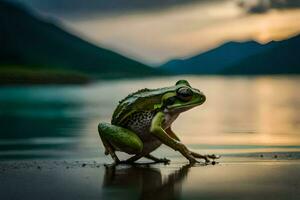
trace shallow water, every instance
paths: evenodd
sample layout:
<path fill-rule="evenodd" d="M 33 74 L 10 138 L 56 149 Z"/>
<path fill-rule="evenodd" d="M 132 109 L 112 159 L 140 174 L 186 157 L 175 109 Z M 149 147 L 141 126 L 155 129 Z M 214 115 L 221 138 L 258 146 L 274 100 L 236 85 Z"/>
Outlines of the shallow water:
<path fill-rule="evenodd" d="M 239 156 L 254 157 L 259 156 L 272 157 L 275 153 L 282 157 L 291 159 L 300 157 L 300 95 L 299 91 L 300 77 L 219 77 L 187 76 L 189 77 L 156 78 L 137 80 L 131 80 L 109 81 L 80 86 L 36 86 L 0 87 L 0 124 L 1 128 L 0 141 L 0 160 L 33 159 L 42 159 L 46 158 L 57 159 L 100 159 L 104 162 L 111 162 L 110 158 L 104 158 L 102 145 L 97 132 L 97 124 L 101 121 L 109 122 L 113 111 L 118 102 L 129 93 L 144 87 L 153 88 L 172 85 L 180 78 L 187 79 L 193 87 L 199 88 L 207 97 L 207 102 L 201 106 L 184 113 L 175 121 L 173 128 L 185 144 L 201 153 L 215 153 L 227 156 Z M 165 147 L 162 147 L 155 153 L 173 158 L 179 155 Z M 127 156 L 122 154 L 121 158 Z"/>

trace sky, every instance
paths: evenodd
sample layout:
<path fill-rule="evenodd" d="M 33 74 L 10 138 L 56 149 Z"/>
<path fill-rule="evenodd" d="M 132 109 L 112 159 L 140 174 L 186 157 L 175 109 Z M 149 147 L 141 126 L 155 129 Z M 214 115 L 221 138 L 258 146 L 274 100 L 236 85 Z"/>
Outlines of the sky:
<path fill-rule="evenodd" d="M 102 47 L 109 48 L 122 54 L 153 66 L 159 65 L 172 59 L 190 57 L 206 51 L 229 41 L 241 41 L 254 40 L 262 43 L 266 43 L 273 40 L 283 40 L 299 33 L 300 31 L 300 0 L 176 0 L 167 0 L 163 1 L 157 0 L 148 1 L 138 0 L 84 0 L 18 0 L 36 11 L 46 16 L 60 21 L 68 30 L 81 37 Z"/>

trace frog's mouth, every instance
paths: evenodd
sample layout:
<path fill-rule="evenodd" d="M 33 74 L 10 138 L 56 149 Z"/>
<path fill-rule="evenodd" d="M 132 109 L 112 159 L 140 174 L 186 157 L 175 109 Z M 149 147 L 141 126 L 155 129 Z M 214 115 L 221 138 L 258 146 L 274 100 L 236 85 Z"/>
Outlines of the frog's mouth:
<path fill-rule="evenodd" d="M 167 109 L 170 111 L 178 112 L 182 112 L 186 111 L 195 107 L 203 104 L 206 100 L 205 96 L 204 96 L 202 97 L 200 98 L 202 99 L 192 102 L 190 102 L 185 104 L 175 105 L 177 104 L 173 105 L 167 106 Z"/>

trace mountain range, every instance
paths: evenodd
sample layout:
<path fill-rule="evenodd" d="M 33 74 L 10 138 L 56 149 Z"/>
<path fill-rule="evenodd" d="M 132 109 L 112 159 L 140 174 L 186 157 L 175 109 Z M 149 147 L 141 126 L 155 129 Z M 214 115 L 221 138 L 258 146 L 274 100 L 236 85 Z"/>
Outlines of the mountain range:
<path fill-rule="evenodd" d="M 63 26 L 42 17 L 32 12 L 27 8 L 15 3 L 11 3 L 6 1 L 0 1 L 0 42 L 1 46 L 0 51 L 0 70 L 5 71 L 20 71 L 29 70 L 33 71 L 42 70 L 46 70 L 48 74 L 52 71 L 67 71 L 77 73 L 83 73 L 93 77 L 127 77 L 152 75 L 156 74 L 156 70 L 146 65 L 109 50 L 101 48 L 82 39 L 64 30 Z"/>
<path fill-rule="evenodd" d="M 266 44 L 261 44 L 254 41 L 240 42 L 229 42 L 203 53 L 189 58 L 172 60 L 155 69 L 144 64 L 93 44 L 73 34 L 69 33 L 65 27 L 57 22 L 41 16 L 20 4 L 9 2 L 4 0 L 0 0 L 0 84 L 5 83 L 57 83 L 86 82 L 92 79 L 101 78 L 121 78 L 150 76 L 162 74 L 168 75 L 185 74 L 189 74 L 248 75 L 275 74 L 300 74 L 300 35 L 281 41 L 273 41 Z"/>
<path fill-rule="evenodd" d="M 166 71 L 173 74 L 210 74 L 233 75 L 250 75 L 273 74 L 300 74 L 300 35 L 281 41 L 273 41 L 266 44 L 261 44 L 254 41 L 240 42 L 229 42 L 203 53 L 186 59 L 180 59 L 172 60 L 162 65 L 161 68 Z"/>

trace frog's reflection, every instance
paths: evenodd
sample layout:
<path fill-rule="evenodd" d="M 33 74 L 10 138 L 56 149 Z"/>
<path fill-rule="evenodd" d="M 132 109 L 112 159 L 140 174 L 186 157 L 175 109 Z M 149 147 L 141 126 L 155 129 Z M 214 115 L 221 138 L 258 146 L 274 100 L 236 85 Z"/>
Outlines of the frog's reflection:
<path fill-rule="evenodd" d="M 187 175 L 190 167 L 189 165 L 182 166 L 177 169 L 172 167 L 170 168 L 166 168 L 166 173 L 162 173 L 162 169 L 147 166 L 143 165 L 138 165 L 134 166 L 122 167 L 116 166 L 112 166 L 106 167 L 105 174 L 103 182 L 103 187 L 107 189 L 115 187 L 118 188 L 126 188 L 131 187 L 137 188 L 140 195 L 140 199 L 156 199 L 154 198 L 163 199 L 176 199 L 180 196 L 181 190 L 182 182 Z"/>

